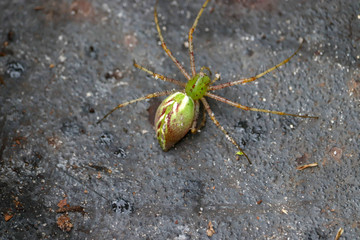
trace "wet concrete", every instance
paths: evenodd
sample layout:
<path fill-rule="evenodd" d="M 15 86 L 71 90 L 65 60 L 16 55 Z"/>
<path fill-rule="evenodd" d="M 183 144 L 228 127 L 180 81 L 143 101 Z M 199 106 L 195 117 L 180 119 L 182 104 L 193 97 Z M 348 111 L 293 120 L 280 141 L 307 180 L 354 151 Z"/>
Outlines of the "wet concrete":
<path fill-rule="evenodd" d="M 244 158 L 235 156 L 236 149 L 210 120 L 199 134 L 187 136 L 168 152 L 163 152 L 157 144 L 151 122 L 158 100 L 143 101 L 119 110 L 97 126 L 96 121 L 117 104 L 155 92 L 174 89 L 175 85 L 153 79 L 132 65 L 133 60 L 158 73 L 184 81 L 184 77 L 161 48 L 153 19 L 154 1 L 113 1 L 104 3 L 83 0 L 67 1 L 19 1 L 0 2 L 0 142 L 1 186 L 0 221 L 1 239 L 293 239 L 333 239 L 340 227 L 344 228 L 343 239 L 357 239 L 360 234 L 359 213 L 359 105 L 360 101 L 359 64 L 359 4 L 354 1 L 211 1 L 205 10 L 194 35 L 196 69 L 206 65 L 214 72 L 222 73 L 220 83 L 255 75 L 290 56 L 297 48 L 302 38 L 305 42 L 299 54 L 286 65 L 255 82 L 216 91 L 220 95 L 247 106 L 320 116 L 318 120 L 296 118 L 243 111 L 213 100 L 208 100 L 215 116 L 243 148 L 254 164 L 249 165 Z M 158 9 L 160 23 L 166 43 L 179 61 L 189 70 L 189 59 L 186 44 L 188 31 L 203 1 L 160 1 Z M 296 167 L 316 162 L 319 166 L 299 171 Z M 211 220 L 215 234 L 208 238 L 206 229 Z"/>

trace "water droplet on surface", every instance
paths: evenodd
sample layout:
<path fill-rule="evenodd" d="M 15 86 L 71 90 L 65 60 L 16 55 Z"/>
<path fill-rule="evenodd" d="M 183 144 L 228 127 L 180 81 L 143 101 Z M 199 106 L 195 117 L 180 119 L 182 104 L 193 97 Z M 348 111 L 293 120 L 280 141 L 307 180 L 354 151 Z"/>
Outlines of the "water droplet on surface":
<path fill-rule="evenodd" d="M 91 45 L 89 47 L 85 49 L 86 52 L 88 56 L 89 57 L 93 59 L 97 59 L 99 50 L 95 46 Z"/>
<path fill-rule="evenodd" d="M 133 212 L 134 210 L 134 209 L 133 205 L 129 203 L 130 202 L 121 198 L 119 198 L 113 201 L 112 200 L 111 206 L 113 211 L 116 212 L 129 214 Z"/>
<path fill-rule="evenodd" d="M 63 123 L 61 128 L 60 128 L 63 133 L 68 136 L 76 136 L 82 134 L 83 134 L 86 132 L 84 127 L 75 119 L 65 119 Z"/>
<path fill-rule="evenodd" d="M 118 148 L 114 153 L 117 157 L 122 158 L 126 158 L 127 154 L 125 150 L 121 148 Z"/>
<path fill-rule="evenodd" d="M 9 62 L 6 67 L 6 74 L 10 76 L 10 78 L 19 78 L 25 70 L 24 66 L 20 63 L 15 61 L 11 61 L 13 62 Z"/>
<path fill-rule="evenodd" d="M 104 133 L 99 137 L 98 141 L 97 141 L 100 145 L 109 147 L 112 144 L 114 137 L 111 133 L 106 132 Z"/>

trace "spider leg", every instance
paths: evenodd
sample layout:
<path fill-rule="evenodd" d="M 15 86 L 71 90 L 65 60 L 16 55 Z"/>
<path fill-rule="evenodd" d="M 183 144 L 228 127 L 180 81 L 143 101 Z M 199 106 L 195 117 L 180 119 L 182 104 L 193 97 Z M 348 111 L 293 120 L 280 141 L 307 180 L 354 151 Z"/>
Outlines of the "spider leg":
<path fill-rule="evenodd" d="M 196 74 L 195 63 L 194 57 L 193 44 L 193 34 L 200 18 L 202 14 L 204 9 L 210 0 L 206 0 L 202 6 L 194 22 L 192 27 L 190 28 L 188 36 L 189 47 L 190 61 L 191 69 L 193 78 Z"/>
<path fill-rule="evenodd" d="M 197 121 L 199 113 L 200 106 L 199 101 L 195 101 L 195 113 L 193 122 L 191 128 L 191 133 L 195 134 L 197 131 L 196 127 L 197 123 Z"/>
<path fill-rule="evenodd" d="M 158 92 L 150 94 L 149 94 L 143 97 L 142 97 L 120 104 L 114 108 L 101 118 L 97 123 L 98 124 L 101 122 L 116 110 L 123 107 L 136 102 L 144 100 L 161 96 L 169 95 L 173 93 L 179 91 L 177 90 L 171 90 L 169 91 Z"/>
<path fill-rule="evenodd" d="M 251 107 L 245 106 L 229 100 L 225 98 L 208 92 L 204 95 L 214 99 L 225 103 L 238 108 L 245 110 L 260 112 L 271 113 L 271 114 L 284 115 L 296 117 L 307 118 L 311 118 L 318 119 L 318 117 L 317 116 L 299 115 L 288 113 L 277 111 L 268 110 L 264 109 L 260 109 Z"/>
<path fill-rule="evenodd" d="M 199 130 L 203 127 L 205 126 L 206 120 L 206 113 L 204 108 L 203 113 L 203 117 L 202 121 L 197 129 L 198 130 Z"/>
<path fill-rule="evenodd" d="M 250 164 L 252 164 L 250 160 L 246 154 L 240 147 L 236 142 L 220 124 L 216 119 L 209 105 L 204 97 L 200 99 L 204 105 L 204 107 L 208 113 L 211 119 L 215 124 L 225 135 L 227 139 L 235 145 L 242 154 L 243 155 L 245 156 Z"/>
<path fill-rule="evenodd" d="M 158 0 L 157 0 L 154 9 L 154 17 L 156 26 L 161 43 L 162 48 L 164 49 L 167 54 L 172 60 L 183 74 L 185 76 L 187 80 L 190 80 L 191 78 L 179 61 L 175 58 L 171 52 L 167 47 L 164 41 L 164 39 L 162 35 L 158 20 L 157 8 Z"/>
<path fill-rule="evenodd" d="M 213 84 L 217 81 L 220 80 L 221 76 L 219 73 L 215 73 L 215 76 L 211 83 L 212 84 Z"/>
<path fill-rule="evenodd" d="M 195 102 L 196 106 L 195 105 L 196 109 L 196 113 L 195 111 L 196 114 L 194 118 L 194 121 L 191 128 L 191 133 L 194 134 L 195 134 L 205 125 L 206 121 L 206 113 L 204 109 L 203 113 L 202 120 L 199 126 L 197 127 L 196 128 L 197 124 L 197 120 L 199 116 L 200 108 L 200 102 L 198 101 Z"/>
<path fill-rule="evenodd" d="M 221 84 L 215 86 L 211 86 L 207 89 L 210 91 L 221 89 L 232 86 L 236 85 L 243 84 L 254 81 L 269 73 L 271 72 L 290 61 L 290 59 L 294 57 L 300 50 L 302 46 L 303 42 L 302 42 L 296 51 L 289 57 L 283 61 L 273 67 L 272 67 L 257 75 L 249 78 L 246 78 L 234 81 Z"/>
<path fill-rule="evenodd" d="M 133 63 L 135 67 L 143 71 L 144 71 L 149 74 L 153 76 L 152 77 L 156 79 L 160 79 L 164 81 L 173 83 L 179 86 L 184 87 L 186 86 L 186 84 L 177 80 L 170 78 L 167 77 L 153 72 L 137 64 L 134 59 L 134 63 Z"/>
<path fill-rule="evenodd" d="M 203 72 L 204 69 L 208 71 L 209 75 L 208 75 L 211 79 L 212 73 L 209 67 L 203 66 L 202 68 L 201 66 L 200 72 Z"/>

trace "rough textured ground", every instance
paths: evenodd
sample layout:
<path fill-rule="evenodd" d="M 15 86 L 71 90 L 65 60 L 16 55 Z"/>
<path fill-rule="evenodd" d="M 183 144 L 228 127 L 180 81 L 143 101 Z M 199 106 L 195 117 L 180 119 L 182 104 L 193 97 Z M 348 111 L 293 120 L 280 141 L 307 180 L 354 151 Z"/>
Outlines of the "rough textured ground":
<path fill-rule="evenodd" d="M 182 75 L 160 47 L 153 19 L 154 1 L 86 1 L 7 0 L 0 2 L 0 140 L 0 239 L 207 239 L 208 222 L 212 222 L 215 233 L 210 239 L 333 239 L 340 227 L 344 228 L 343 239 L 360 239 L 359 151 L 360 73 L 359 67 L 360 15 L 358 1 L 298 1 L 242 0 L 212 1 L 205 10 L 194 36 L 196 67 L 207 66 L 222 76 L 221 82 L 252 76 L 290 56 L 298 48 L 300 38 L 306 40 L 300 53 L 285 66 L 255 82 L 219 91 L 218 94 L 245 105 L 294 113 L 305 113 L 319 116 L 319 121 L 242 111 L 214 100 L 209 100 L 216 117 L 241 145 L 252 160 L 252 165 L 234 155 L 236 149 L 210 120 L 198 135 L 188 135 L 169 152 L 163 152 L 156 142 L 151 120 L 159 100 L 143 101 L 116 112 L 100 125 L 94 123 L 117 104 L 154 92 L 172 89 L 173 85 L 153 79 L 131 65 L 133 60 L 154 71 L 184 81 Z M 158 10 L 165 41 L 176 57 L 189 69 L 189 59 L 186 44 L 188 31 L 203 1 L 172 1 L 160 0 Z M 316 162 L 320 166 L 299 171 L 295 167 Z M 72 207 L 70 213 L 56 213 L 62 207 Z"/>

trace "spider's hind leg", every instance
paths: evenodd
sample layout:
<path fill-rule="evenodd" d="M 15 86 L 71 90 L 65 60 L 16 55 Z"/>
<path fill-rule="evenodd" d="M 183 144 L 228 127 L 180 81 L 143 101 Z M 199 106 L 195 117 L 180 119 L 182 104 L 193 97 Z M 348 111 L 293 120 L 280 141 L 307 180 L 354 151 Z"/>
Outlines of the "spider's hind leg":
<path fill-rule="evenodd" d="M 238 148 L 239 152 L 237 152 L 237 155 L 244 155 L 247 159 L 249 163 L 249 164 L 253 164 L 247 155 L 241 148 L 237 143 L 229 134 L 220 124 L 216 119 L 209 105 L 204 97 L 200 99 L 204 105 L 205 110 L 207 111 L 211 119 L 214 123 L 225 135 L 228 140 Z"/>
<path fill-rule="evenodd" d="M 195 103 L 196 110 L 195 108 L 195 115 L 193 123 L 191 128 L 191 132 L 192 134 L 196 134 L 201 128 L 205 126 L 206 120 L 206 114 L 205 109 L 203 109 L 202 113 L 202 120 L 198 127 L 197 124 L 197 120 L 199 116 L 200 110 L 200 103 L 201 102 L 197 101 Z"/>

